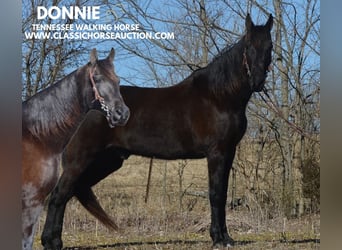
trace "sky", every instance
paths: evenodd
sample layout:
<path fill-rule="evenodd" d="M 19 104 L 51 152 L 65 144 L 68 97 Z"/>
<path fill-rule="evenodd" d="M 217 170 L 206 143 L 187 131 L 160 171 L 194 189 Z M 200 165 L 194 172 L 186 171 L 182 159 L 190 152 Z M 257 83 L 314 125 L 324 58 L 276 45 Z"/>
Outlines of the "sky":
<path fill-rule="evenodd" d="M 158 21 L 158 19 L 165 19 L 175 17 L 174 21 L 183 15 L 186 19 L 184 22 L 188 22 L 191 16 L 177 0 L 151 0 L 149 1 L 138 1 L 143 9 L 153 18 L 150 24 L 144 21 L 142 17 L 142 13 L 137 13 L 124 1 L 118 4 L 117 1 L 110 1 L 111 10 L 109 11 L 106 6 L 101 6 L 101 18 L 92 22 L 86 21 L 84 23 L 109 24 L 132 24 L 141 22 L 140 29 L 150 30 L 151 25 L 157 31 L 174 33 L 176 40 L 161 40 L 166 44 L 170 43 L 182 55 L 188 52 L 175 42 L 182 34 L 175 30 L 173 24 Z M 158 62 L 165 62 L 169 54 L 161 51 L 155 44 L 151 43 L 147 40 L 125 40 L 125 44 L 129 44 L 134 48 L 134 52 L 128 52 L 122 48 L 122 45 L 112 40 L 104 40 L 95 45 L 99 52 L 99 57 L 107 56 L 112 46 L 116 49 L 115 67 L 118 75 L 121 76 L 121 84 L 125 85 L 152 86 L 157 86 L 157 81 L 151 75 L 146 61 L 138 57 L 135 53 L 140 53 L 148 56 L 152 55 Z M 235 30 L 241 34 L 243 33 L 244 19 L 236 13 L 240 11 L 250 10 L 252 18 L 255 23 L 264 23 L 267 19 L 267 15 L 261 14 L 258 8 L 248 6 L 247 1 L 227 1 L 230 3 L 241 6 L 241 10 L 237 9 L 229 9 L 225 3 L 225 0 L 212 0 L 206 2 L 206 8 L 208 13 L 221 15 L 215 21 L 219 26 L 229 30 Z M 283 7 L 289 9 L 291 14 L 294 5 L 297 12 L 296 16 L 300 23 L 305 15 L 301 11 L 300 6 L 304 5 L 303 1 L 297 0 L 291 0 Z M 319 67 L 320 60 L 319 55 L 312 52 L 306 62 L 308 68 Z M 217 35 L 218 48 L 223 49 L 229 37 L 228 33 L 223 31 L 222 34 Z M 170 67 L 161 66 L 154 64 L 158 74 L 167 80 L 167 74 L 171 71 Z M 173 79 L 169 79 L 165 85 L 169 85 L 174 84 L 191 72 L 183 72 L 183 73 Z M 122 12 L 121 8 L 130 9 L 134 14 L 136 21 L 128 20 L 127 16 Z M 273 13 L 273 6 L 266 1 L 256 1 L 269 12 Z M 88 53 L 86 50 L 83 56 L 79 58 L 79 66 L 88 60 Z M 86 5 L 97 4 L 99 1 L 88 0 Z M 89 47 L 95 46 L 90 41 L 85 40 L 83 41 Z M 284 18 L 289 22 L 293 21 L 294 15 Z M 211 49 L 210 59 L 214 56 L 217 50 Z M 59 6 L 64 6 L 69 0 L 60 1 Z M 74 65 L 66 70 L 68 72 L 74 71 Z M 316 10 L 320 11 L 320 3 L 318 0 Z M 27 8 L 23 8 L 23 16 L 27 12 Z M 237 41 L 238 37 L 233 37 L 231 42 Z M 24 5 L 30 0 L 23 0 Z M 290 29 L 288 35 L 293 35 Z M 47 7 L 52 1 L 43 1 L 48 2 Z M 181 37 L 181 40 L 187 38 Z M 58 23 L 59 19 L 54 22 Z"/>

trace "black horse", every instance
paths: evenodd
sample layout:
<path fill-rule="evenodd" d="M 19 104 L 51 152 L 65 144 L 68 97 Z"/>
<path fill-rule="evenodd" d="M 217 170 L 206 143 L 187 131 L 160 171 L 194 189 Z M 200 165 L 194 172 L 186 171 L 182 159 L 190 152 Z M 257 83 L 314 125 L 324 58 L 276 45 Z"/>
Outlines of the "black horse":
<path fill-rule="evenodd" d="M 207 158 L 209 178 L 209 195 L 211 210 L 211 221 L 210 234 L 215 247 L 228 246 L 233 244 L 233 240 L 228 234 L 226 224 L 226 207 L 228 179 L 235 153 L 236 146 L 244 135 L 247 125 L 247 121 L 245 113 L 247 104 L 253 92 L 262 91 L 271 61 L 272 42 L 270 33 L 273 22 L 272 14 L 265 25 L 254 25 L 249 15 L 246 16 L 246 34 L 234 45 L 224 50 L 206 67 L 193 72 L 190 76 L 175 86 L 164 88 L 153 88 L 121 87 L 120 91 L 131 112 L 131 117 L 124 127 L 109 128 L 102 116 L 95 112 L 91 112 L 80 126 L 68 145 L 65 149 L 63 159 L 64 172 L 51 196 L 46 222 L 42 236 L 42 243 L 46 249 L 58 249 L 62 247 L 61 235 L 65 205 L 72 196 L 76 196 L 82 204 L 104 224 L 111 226 L 112 222 L 102 209 L 90 187 L 112 172 L 120 168 L 124 160 L 132 154 L 165 159 L 196 158 Z"/>
<path fill-rule="evenodd" d="M 87 112 L 91 109 L 101 110 L 102 116 L 107 118 L 106 123 L 112 126 L 125 124 L 129 116 L 129 110 L 123 100 L 119 90 L 119 77 L 115 74 L 113 62 L 115 53 L 113 48 L 106 59 L 98 60 L 96 48 L 90 54 L 90 62 L 74 71 L 56 83 L 41 91 L 22 103 L 22 248 L 26 250 L 32 249 L 33 239 L 36 223 L 43 208 L 45 200 L 58 181 L 60 160 L 63 149 Z"/>

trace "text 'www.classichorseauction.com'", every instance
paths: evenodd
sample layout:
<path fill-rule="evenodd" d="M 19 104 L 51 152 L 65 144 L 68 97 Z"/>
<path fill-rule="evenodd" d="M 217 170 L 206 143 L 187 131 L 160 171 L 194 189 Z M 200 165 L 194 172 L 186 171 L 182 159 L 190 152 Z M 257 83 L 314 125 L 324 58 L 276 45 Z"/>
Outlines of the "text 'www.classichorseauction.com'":
<path fill-rule="evenodd" d="M 112 40 L 121 39 L 157 39 L 155 40 L 164 39 L 174 39 L 174 32 L 144 31 L 139 24 L 126 24 L 122 23 L 106 24 L 99 24 L 57 23 L 50 22 L 50 24 L 31 24 L 31 31 L 25 31 L 24 35 L 26 39 L 52 39 L 56 40 L 61 39 L 87 40 L 94 39 L 108 39 Z M 100 6 L 89 6 L 79 7 L 75 6 L 65 7 L 61 7 L 53 6 L 49 8 L 38 6 L 37 9 L 37 20 L 51 19 L 52 20 L 74 19 L 93 20 L 100 20 Z"/>

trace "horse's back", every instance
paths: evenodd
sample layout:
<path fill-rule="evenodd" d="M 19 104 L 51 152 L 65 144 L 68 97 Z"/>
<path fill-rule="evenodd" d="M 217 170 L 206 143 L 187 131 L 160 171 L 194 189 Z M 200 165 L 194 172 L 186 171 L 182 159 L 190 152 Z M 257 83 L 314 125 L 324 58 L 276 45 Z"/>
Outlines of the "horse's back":
<path fill-rule="evenodd" d="M 184 83 L 165 88 L 142 88 L 138 87 L 122 86 L 120 90 L 124 100 L 131 112 L 131 116 L 126 125 L 122 127 L 117 127 L 111 130 L 111 143 L 113 146 L 127 150 L 131 153 L 150 157 L 153 156 L 159 158 L 169 159 L 190 158 L 204 158 L 211 139 L 207 135 L 216 133 L 214 123 L 216 123 L 216 117 L 217 109 L 207 99 L 205 93 L 202 94 L 191 82 L 184 82 Z"/>

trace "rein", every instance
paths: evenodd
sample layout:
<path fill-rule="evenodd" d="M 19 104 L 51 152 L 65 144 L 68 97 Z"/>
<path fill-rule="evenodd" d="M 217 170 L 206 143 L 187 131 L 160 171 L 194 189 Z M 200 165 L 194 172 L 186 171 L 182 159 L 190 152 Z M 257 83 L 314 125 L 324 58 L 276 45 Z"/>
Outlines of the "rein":
<path fill-rule="evenodd" d="M 95 99 L 94 101 L 98 100 L 99 101 L 101 105 L 101 109 L 105 112 L 106 112 L 106 117 L 109 121 L 110 117 L 110 112 L 109 107 L 105 104 L 105 100 L 104 99 L 100 94 L 97 88 L 93 77 L 96 70 L 96 66 L 93 68 L 94 69 L 89 71 L 89 75 L 92 86 L 93 92 L 94 90 Z"/>

